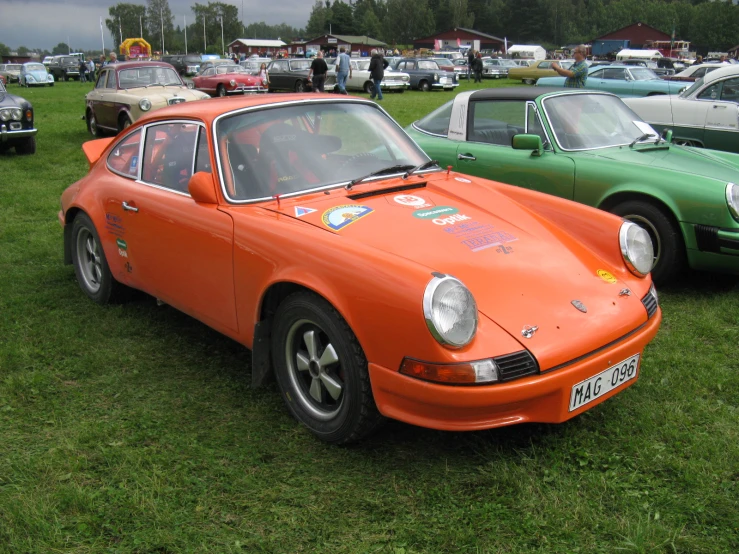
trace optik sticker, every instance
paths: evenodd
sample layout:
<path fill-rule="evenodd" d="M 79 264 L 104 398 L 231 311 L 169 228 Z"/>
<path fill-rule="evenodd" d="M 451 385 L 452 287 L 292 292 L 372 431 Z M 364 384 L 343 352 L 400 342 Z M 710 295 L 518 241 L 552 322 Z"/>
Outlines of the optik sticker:
<path fill-rule="evenodd" d="M 322 216 L 322 220 L 325 225 L 333 230 L 338 231 L 371 213 L 373 209 L 366 206 L 358 205 L 343 205 L 336 206 L 325 211 Z"/>

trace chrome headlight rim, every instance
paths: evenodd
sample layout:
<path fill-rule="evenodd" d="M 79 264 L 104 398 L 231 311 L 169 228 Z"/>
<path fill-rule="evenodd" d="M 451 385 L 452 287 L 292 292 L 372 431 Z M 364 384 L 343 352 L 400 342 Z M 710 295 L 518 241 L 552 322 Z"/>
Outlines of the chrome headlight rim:
<path fill-rule="evenodd" d="M 728 208 L 732 216 L 735 220 L 739 221 L 739 186 L 732 182 L 728 182 L 726 186 L 725 191 L 725 195 Z"/>
<path fill-rule="evenodd" d="M 478 312 L 476 302 L 471 292 L 460 280 L 452 276 L 439 273 L 434 273 L 432 278 L 427 285 L 423 297 L 423 311 L 426 324 L 430 332 L 437 342 L 445 347 L 453 349 L 459 349 L 464 347 L 470 343 L 474 338 L 476 334 L 478 323 Z M 471 332 L 462 340 L 458 341 L 450 338 L 448 333 L 441 331 L 435 317 L 434 302 L 436 293 L 442 285 L 447 286 L 451 284 L 462 287 L 469 296 L 473 324 Z"/>
<path fill-rule="evenodd" d="M 23 110 L 19 108 L 11 108 L 10 110 L 11 116 L 13 120 L 19 121 L 22 119 L 23 115 Z"/>
<path fill-rule="evenodd" d="M 6 122 L 10 120 L 11 118 L 11 114 L 10 110 L 0 110 L 0 121 Z"/>
<path fill-rule="evenodd" d="M 650 273 L 654 266 L 654 246 L 647 231 L 637 224 L 631 221 L 625 220 L 622 224 L 619 231 L 619 244 L 623 260 L 629 271 L 636 276 L 641 278 L 645 277 Z M 642 263 L 642 261 L 635 259 L 634 253 L 630 250 L 629 235 L 632 230 L 636 233 L 643 233 L 649 241 L 652 246 L 652 252 L 651 261 L 647 264 Z M 645 265 L 649 265 L 648 269 Z"/>
<path fill-rule="evenodd" d="M 144 98 L 140 99 L 138 104 L 140 109 L 143 111 L 148 111 L 151 109 L 152 105 L 151 101 L 147 98 Z"/>

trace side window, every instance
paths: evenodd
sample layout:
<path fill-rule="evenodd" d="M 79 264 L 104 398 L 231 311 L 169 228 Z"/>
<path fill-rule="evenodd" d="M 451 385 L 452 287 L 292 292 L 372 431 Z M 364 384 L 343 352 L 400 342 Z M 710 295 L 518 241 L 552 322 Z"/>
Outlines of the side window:
<path fill-rule="evenodd" d="M 449 128 L 453 101 L 447 103 L 415 123 L 415 126 L 422 130 L 433 134 L 447 136 Z"/>
<path fill-rule="evenodd" d="M 215 68 L 211 67 L 212 68 L 208 68 L 203 74 L 203 76 L 210 76 L 215 74 Z"/>
<path fill-rule="evenodd" d="M 610 68 L 605 70 L 604 70 L 602 78 L 606 79 L 617 80 L 626 80 L 626 70 L 619 68 Z"/>
<path fill-rule="evenodd" d="M 212 168 L 211 164 L 206 131 L 201 127 L 198 138 L 195 163 L 195 172 L 212 172 Z"/>
<path fill-rule="evenodd" d="M 196 124 L 179 122 L 154 125 L 147 129 L 143 156 L 142 179 L 147 182 L 180 192 L 187 193 L 189 180 L 192 175 L 197 137 L 200 126 Z"/>
<path fill-rule="evenodd" d="M 98 77 L 95 87 L 96 89 L 100 89 L 105 88 L 105 85 L 107 77 L 108 72 L 104 71 L 103 70 Z"/>
<path fill-rule="evenodd" d="M 590 74 L 589 77 L 596 78 L 605 78 L 603 77 L 604 73 L 604 70 L 599 70 Z"/>
<path fill-rule="evenodd" d="M 472 141 L 511 147 L 512 136 L 525 132 L 525 123 L 526 105 L 524 101 L 480 101 L 470 103 L 470 107 L 468 140 Z"/>
<path fill-rule="evenodd" d="M 698 99 L 705 100 L 713 101 L 719 99 L 720 92 L 720 88 L 721 82 L 715 83 L 705 88 L 697 97 Z"/>
<path fill-rule="evenodd" d="M 534 104 L 529 104 L 527 107 L 527 128 L 526 132 L 530 134 L 534 134 L 539 135 L 544 145 L 548 144 L 547 138 L 540 119 Z"/>
<path fill-rule="evenodd" d="M 115 70 L 109 70 L 107 73 L 107 81 L 105 87 L 105 88 L 112 89 L 116 89 L 116 79 Z"/>
<path fill-rule="evenodd" d="M 726 101 L 738 103 L 739 101 L 739 78 L 731 78 L 724 81 L 721 92 L 721 100 Z"/>
<path fill-rule="evenodd" d="M 137 130 L 120 141 L 108 156 L 107 161 L 108 168 L 117 173 L 124 176 L 136 179 L 139 174 L 139 151 L 141 131 Z"/>
<path fill-rule="evenodd" d="M 551 62 L 545 61 L 546 62 L 541 62 L 538 67 L 540 69 L 550 69 L 551 67 Z"/>
<path fill-rule="evenodd" d="M 410 70 L 414 70 L 415 68 L 415 62 L 406 62 L 405 67 L 405 69 Z"/>
<path fill-rule="evenodd" d="M 697 79 L 704 76 L 706 72 L 706 68 L 704 67 L 700 68 L 698 68 L 695 72 L 691 75 Z"/>

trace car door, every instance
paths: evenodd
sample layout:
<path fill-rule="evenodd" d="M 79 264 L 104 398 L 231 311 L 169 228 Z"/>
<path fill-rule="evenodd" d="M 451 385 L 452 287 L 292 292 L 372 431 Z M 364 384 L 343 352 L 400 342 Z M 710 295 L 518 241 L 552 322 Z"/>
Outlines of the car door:
<path fill-rule="evenodd" d="M 700 93 L 699 99 L 706 103 L 706 112 L 703 142 L 705 147 L 735 152 L 739 151 L 739 77 L 734 77 L 715 82 Z"/>
<path fill-rule="evenodd" d="M 215 79 L 216 69 L 217 68 L 211 67 L 206 69 L 200 77 L 197 77 L 197 87 L 200 90 L 209 94 L 214 94 L 216 89 Z"/>
<path fill-rule="evenodd" d="M 457 149 L 455 168 L 461 172 L 571 199 L 574 194 L 574 163 L 568 155 L 554 153 L 535 104 L 521 100 L 484 100 L 470 102 L 468 111 L 467 132 L 467 141 L 460 143 Z M 530 150 L 514 150 L 511 145 L 512 136 L 526 132 L 539 135 L 546 147 L 542 156 L 534 156 Z"/>
<path fill-rule="evenodd" d="M 602 73 L 602 77 L 594 82 L 590 82 L 590 76 L 587 81 L 588 88 L 595 88 L 611 92 L 620 96 L 631 96 L 633 93 L 634 81 L 626 67 L 610 67 L 596 73 Z M 597 82 L 597 88 L 595 85 Z"/>
<path fill-rule="evenodd" d="M 105 121 L 107 116 L 110 120 L 108 113 L 104 108 L 105 99 L 104 95 L 109 92 L 106 88 L 106 84 L 109 74 L 113 70 L 104 70 L 100 71 L 93 90 L 87 95 L 91 105 L 90 107 L 93 113 L 98 126 L 107 127 L 111 125 Z"/>
<path fill-rule="evenodd" d="M 292 84 L 288 75 L 287 74 L 288 69 L 287 65 L 287 61 L 279 60 L 272 62 L 269 72 L 270 82 L 270 87 L 278 89 L 292 89 Z"/>
<path fill-rule="evenodd" d="M 138 179 L 124 181 L 106 201 L 106 212 L 120 214 L 120 224 L 125 230 L 124 246 L 128 265 L 128 283 L 221 331 L 237 330 L 233 275 L 233 220 L 214 205 L 202 205 L 193 201 L 188 192 L 187 186 L 193 171 L 211 171 L 212 165 L 207 146 L 207 133 L 204 126 L 190 121 L 167 121 L 146 126 Z"/>

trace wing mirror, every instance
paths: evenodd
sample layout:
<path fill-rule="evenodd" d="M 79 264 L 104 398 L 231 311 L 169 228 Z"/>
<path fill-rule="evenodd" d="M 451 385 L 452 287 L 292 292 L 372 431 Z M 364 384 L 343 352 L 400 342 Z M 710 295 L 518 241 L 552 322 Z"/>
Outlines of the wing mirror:
<path fill-rule="evenodd" d="M 512 141 L 512 148 L 515 150 L 532 150 L 532 156 L 541 156 L 543 153 L 543 144 L 540 136 L 533 134 L 518 134 L 513 136 Z"/>
<path fill-rule="evenodd" d="M 188 192 L 196 203 L 205 204 L 218 204 L 215 188 L 215 186 L 212 173 L 200 171 L 194 174 L 190 179 L 188 183 Z"/>
<path fill-rule="evenodd" d="M 666 129 L 663 133 L 663 135 L 664 141 L 670 144 L 672 143 L 673 133 L 672 129 Z"/>

